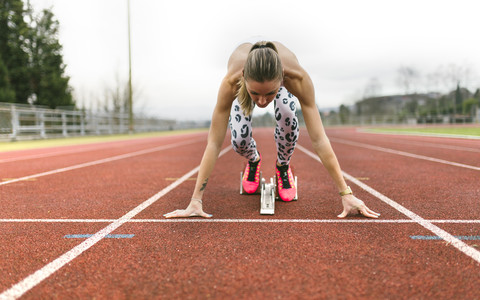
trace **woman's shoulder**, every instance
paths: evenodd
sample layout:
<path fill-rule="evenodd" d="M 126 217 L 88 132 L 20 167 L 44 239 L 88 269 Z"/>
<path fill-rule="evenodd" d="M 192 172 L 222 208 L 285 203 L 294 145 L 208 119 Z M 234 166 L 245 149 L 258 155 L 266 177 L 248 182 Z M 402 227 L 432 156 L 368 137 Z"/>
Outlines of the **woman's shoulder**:
<path fill-rule="evenodd" d="M 285 46 L 279 42 L 274 42 L 275 46 L 277 47 L 278 53 L 282 62 L 282 64 L 284 68 L 285 73 L 292 73 L 292 75 L 296 75 L 295 77 L 300 75 L 301 72 L 302 74 L 303 69 L 300 64 L 295 54 L 289 49 Z"/>
<path fill-rule="evenodd" d="M 235 73 L 239 70 L 242 70 L 244 66 L 246 59 L 247 61 L 248 54 L 252 46 L 253 45 L 248 43 L 244 43 L 240 45 L 231 53 L 227 66 L 229 73 Z"/>
<path fill-rule="evenodd" d="M 232 86 L 237 84 L 239 79 L 241 78 L 245 62 L 247 58 L 250 49 L 252 45 L 247 43 L 245 43 L 238 46 L 233 52 L 230 57 L 228 61 L 227 68 L 227 73 L 224 79 Z"/>

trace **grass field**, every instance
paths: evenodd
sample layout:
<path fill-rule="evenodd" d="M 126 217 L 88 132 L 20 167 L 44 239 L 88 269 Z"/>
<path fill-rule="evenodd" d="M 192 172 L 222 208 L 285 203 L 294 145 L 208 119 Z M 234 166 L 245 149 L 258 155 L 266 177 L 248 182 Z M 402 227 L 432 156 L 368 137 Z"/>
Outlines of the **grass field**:
<path fill-rule="evenodd" d="M 449 127 L 412 127 L 378 128 L 371 128 L 364 130 L 370 132 L 387 133 L 404 134 L 415 134 L 438 135 L 443 135 L 447 136 L 449 135 L 453 135 L 468 137 L 468 136 L 475 137 L 480 137 L 480 125 L 475 127 L 459 127 L 455 126 Z"/>

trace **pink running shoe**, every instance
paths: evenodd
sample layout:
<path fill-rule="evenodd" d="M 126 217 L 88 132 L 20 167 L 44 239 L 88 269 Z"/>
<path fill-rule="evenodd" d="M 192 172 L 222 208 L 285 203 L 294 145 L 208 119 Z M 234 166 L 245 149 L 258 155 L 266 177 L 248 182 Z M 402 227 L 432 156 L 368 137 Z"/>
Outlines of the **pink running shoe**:
<path fill-rule="evenodd" d="M 296 188 L 294 178 L 291 169 L 289 165 L 280 166 L 276 165 L 276 172 L 277 186 L 279 197 L 284 201 L 291 201 L 295 198 L 296 194 Z"/>
<path fill-rule="evenodd" d="M 257 162 L 251 163 L 253 162 L 248 162 L 245 169 L 243 176 L 242 183 L 243 189 L 246 193 L 251 194 L 256 192 L 259 186 L 260 182 L 260 173 L 261 159 L 261 155 L 260 158 Z"/>

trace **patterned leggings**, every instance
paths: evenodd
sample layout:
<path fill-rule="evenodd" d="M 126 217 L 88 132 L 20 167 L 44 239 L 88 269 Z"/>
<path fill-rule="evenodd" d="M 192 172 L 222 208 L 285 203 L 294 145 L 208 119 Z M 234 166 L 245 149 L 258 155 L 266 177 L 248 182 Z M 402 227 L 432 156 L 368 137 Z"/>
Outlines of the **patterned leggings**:
<path fill-rule="evenodd" d="M 295 101 L 296 97 L 289 93 L 285 87 L 281 87 L 274 100 L 274 105 L 276 122 L 275 135 L 275 140 L 277 148 L 277 160 L 279 164 L 284 165 L 289 164 L 291 157 L 292 157 L 299 134 L 298 120 L 296 116 L 296 108 Z M 239 154 L 252 162 L 258 160 L 259 156 L 255 141 L 252 136 L 252 116 L 246 117 L 243 113 L 237 100 L 235 100 L 232 105 L 230 117 L 231 142 L 234 150 Z"/>

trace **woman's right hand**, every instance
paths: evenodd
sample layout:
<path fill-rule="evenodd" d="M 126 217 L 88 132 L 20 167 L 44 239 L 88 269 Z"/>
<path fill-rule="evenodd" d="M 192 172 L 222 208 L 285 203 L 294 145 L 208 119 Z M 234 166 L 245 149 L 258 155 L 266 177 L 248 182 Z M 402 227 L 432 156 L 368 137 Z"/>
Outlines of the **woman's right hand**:
<path fill-rule="evenodd" d="M 177 218 L 194 217 L 198 217 L 211 218 L 213 215 L 205 213 L 203 210 L 202 205 L 202 201 L 199 199 L 192 199 L 190 203 L 186 209 L 180 210 L 176 210 L 172 212 L 165 214 L 164 215 L 165 218 Z"/>
<path fill-rule="evenodd" d="M 350 194 L 342 196 L 342 203 L 344 208 L 342 213 L 336 217 L 343 218 L 344 218 L 350 214 L 358 213 L 359 214 L 364 216 L 365 217 L 373 218 L 377 218 L 381 215 L 380 214 L 373 211 L 367 207 L 363 201 L 357 198 L 354 195 Z"/>

